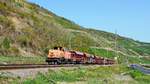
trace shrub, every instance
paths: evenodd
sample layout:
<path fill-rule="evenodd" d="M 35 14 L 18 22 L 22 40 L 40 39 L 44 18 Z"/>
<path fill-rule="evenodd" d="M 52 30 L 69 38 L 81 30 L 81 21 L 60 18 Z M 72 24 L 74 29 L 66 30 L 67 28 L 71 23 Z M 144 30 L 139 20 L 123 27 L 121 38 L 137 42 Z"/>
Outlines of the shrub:
<path fill-rule="evenodd" d="M 13 54 L 18 55 L 19 51 L 19 50 L 16 46 L 12 46 L 10 49 L 10 50 Z"/>
<path fill-rule="evenodd" d="M 136 70 L 132 70 L 130 73 L 130 75 L 133 76 L 131 77 L 136 79 L 137 77 L 141 77 L 143 75 L 140 71 Z"/>
<path fill-rule="evenodd" d="M 10 42 L 9 38 L 6 37 L 3 41 L 3 44 L 2 44 L 5 49 L 9 49 L 10 48 L 11 40 Z"/>
<path fill-rule="evenodd" d="M 133 78 L 139 82 L 139 84 L 149 84 L 150 82 L 149 77 L 150 79 L 150 76 L 142 73 L 143 72 L 141 72 L 137 70 L 131 70 L 129 74 L 130 74 L 132 78 Z"/>

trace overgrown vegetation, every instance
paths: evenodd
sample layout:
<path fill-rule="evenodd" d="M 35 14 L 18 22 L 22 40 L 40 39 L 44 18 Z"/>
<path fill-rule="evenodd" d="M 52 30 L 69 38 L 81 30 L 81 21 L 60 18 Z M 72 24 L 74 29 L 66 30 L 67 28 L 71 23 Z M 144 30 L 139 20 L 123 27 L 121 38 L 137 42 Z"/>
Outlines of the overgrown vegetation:
<path fill-rule="evenodd" d="M 143 73 L 137 70 L 131 70 L 129 74 L 130 74 L 133 79 L 137 80 L 139 84 L 149 84 L 150 82 L 150 75 L 143 74 Z"/>
<path fill-rule="evenodd" d="M 24 81 L 18 81 L 14 83 L 16 84 L 20 83 L 25 84 L 42 84 L 40 83 L 48 84 L 52 84 L 67 83 L 71 83 L 73 82 L 85 84 L 105 84 L 103 83 L 112 84 L 120 84 L 124 83 L 131 84 L 148 84 L 150 83 L 149 78 L 150 76 L 148 75 L 143 74 L 140 72 L 138 72 L 129 68 L 125 66 L 108 66 L 100 67 L 97 66 L 93 67 L 89 67 L 87 68 L 81 67 L 73 69 L 68 69 L 54 70 L 50 70 L 45 74 L 40 73 L 34 78 L 25 79 Z"/>
<path fill-rule="evenodd" d="M 8 77 L 6 76 L 2 76 L 2 74 L 0 74 L 0 83 L 3 84 L 11 84 L 13 81 L 17 79 L 17 78 Z"/>
<path fill-rule="evenodd" d="M 41 56 L 34 57 L 30 57 L 29 55 L 29 57 L 15 56 L 0 56 L 0 64 L 45 64 L 45 57 L 39 57 Z"/>

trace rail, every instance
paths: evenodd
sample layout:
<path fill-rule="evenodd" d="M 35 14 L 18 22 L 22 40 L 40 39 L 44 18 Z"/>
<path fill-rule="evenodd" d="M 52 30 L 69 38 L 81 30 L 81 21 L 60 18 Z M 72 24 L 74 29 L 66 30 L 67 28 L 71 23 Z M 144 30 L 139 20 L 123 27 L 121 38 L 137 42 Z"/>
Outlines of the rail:
<path fill-rule="evenodd" d="M 69 64 L 63 65 L 55 65 L 41 64 L 0 64 L 0 70 L 4 70 L 13 69 L 24 69 L 37 68 L 46 68 L 59 67 L 78 67 L 75 65 L 67 65 Z"/>

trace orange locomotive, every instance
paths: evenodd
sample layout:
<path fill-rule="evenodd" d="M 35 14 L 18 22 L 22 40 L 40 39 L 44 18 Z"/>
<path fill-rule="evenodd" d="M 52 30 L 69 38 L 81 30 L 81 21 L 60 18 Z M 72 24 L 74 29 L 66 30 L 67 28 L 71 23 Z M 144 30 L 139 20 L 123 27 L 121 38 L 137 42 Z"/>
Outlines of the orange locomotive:
<path fill-rule="evenodd" d="M 94 56 L 86 53 L 75 51 L 71 51 L 65 50 L 61 47 L 54 47 L 54 48 L 53 50 L 49 50 L 48 56 L 47 57 L 46 62 L 48 62 L 48 64 L 114 64 L 115 62 L 114 60 L 106 59 L 105 59 L 101 57 Z"/>
<path fill-rule="evenodd" d="M 48 56 L 46 60 L 47 63 L 48 61 L 48 64 L 63 64 L 71 62 L 71 53 L 68 51 L 63 51 L 65 50 L 61 47 L 54 47 L 54 49 L 53 50 L 49 50 Z"/>

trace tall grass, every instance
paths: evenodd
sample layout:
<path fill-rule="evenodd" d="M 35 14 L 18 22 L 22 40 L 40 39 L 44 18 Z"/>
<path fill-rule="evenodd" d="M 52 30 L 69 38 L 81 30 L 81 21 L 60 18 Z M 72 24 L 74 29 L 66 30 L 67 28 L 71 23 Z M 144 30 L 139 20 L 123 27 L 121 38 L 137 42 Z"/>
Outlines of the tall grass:
<path fill-rule="evenodd" d="M 34 78 L 25 79 L 25 80 L 20 83 L 23 84 L 53 84 L 66 83 L 64 84 L 70 83 L 74 83 L 91 84 L 123 84 L 127 84 L 125 83 L 132 84 L 146 84 L 150 83 L 149 78 L 150 76 L 142 74 L 139 72 L 133 72 L 135 71 L 125 66 L 121 65 L 117 66 L 116 65 L 114 66 L 107 66 L 101 67 L 91 67 L 87 68 L 81 67 L 73 69 L 66 69 L 54 70 L 50 70 L 45 74 L 40 73 Z M 129 80 L 123 79 L 125 80 L 119 80 L 117 77 L 116 79 L 116 75 L 117 75 L 121 76 L 119 77 L 128 76 L 133 78 L 127 79 Z M 124 73 L 126 74 L 122 75 L 120 75 Z M 14 83 L 17 84 L 18 84 L 18 82 Z"/>
<path fill-rule="evenodd" d="M 0 56 L 0 63 L 3 64 L 44 64 L 45 62 L 45 57 L 44 57 L 38 56 L 40 57 L 36 56 L 38 57 L 29 57 L 15 56 Z"/>

